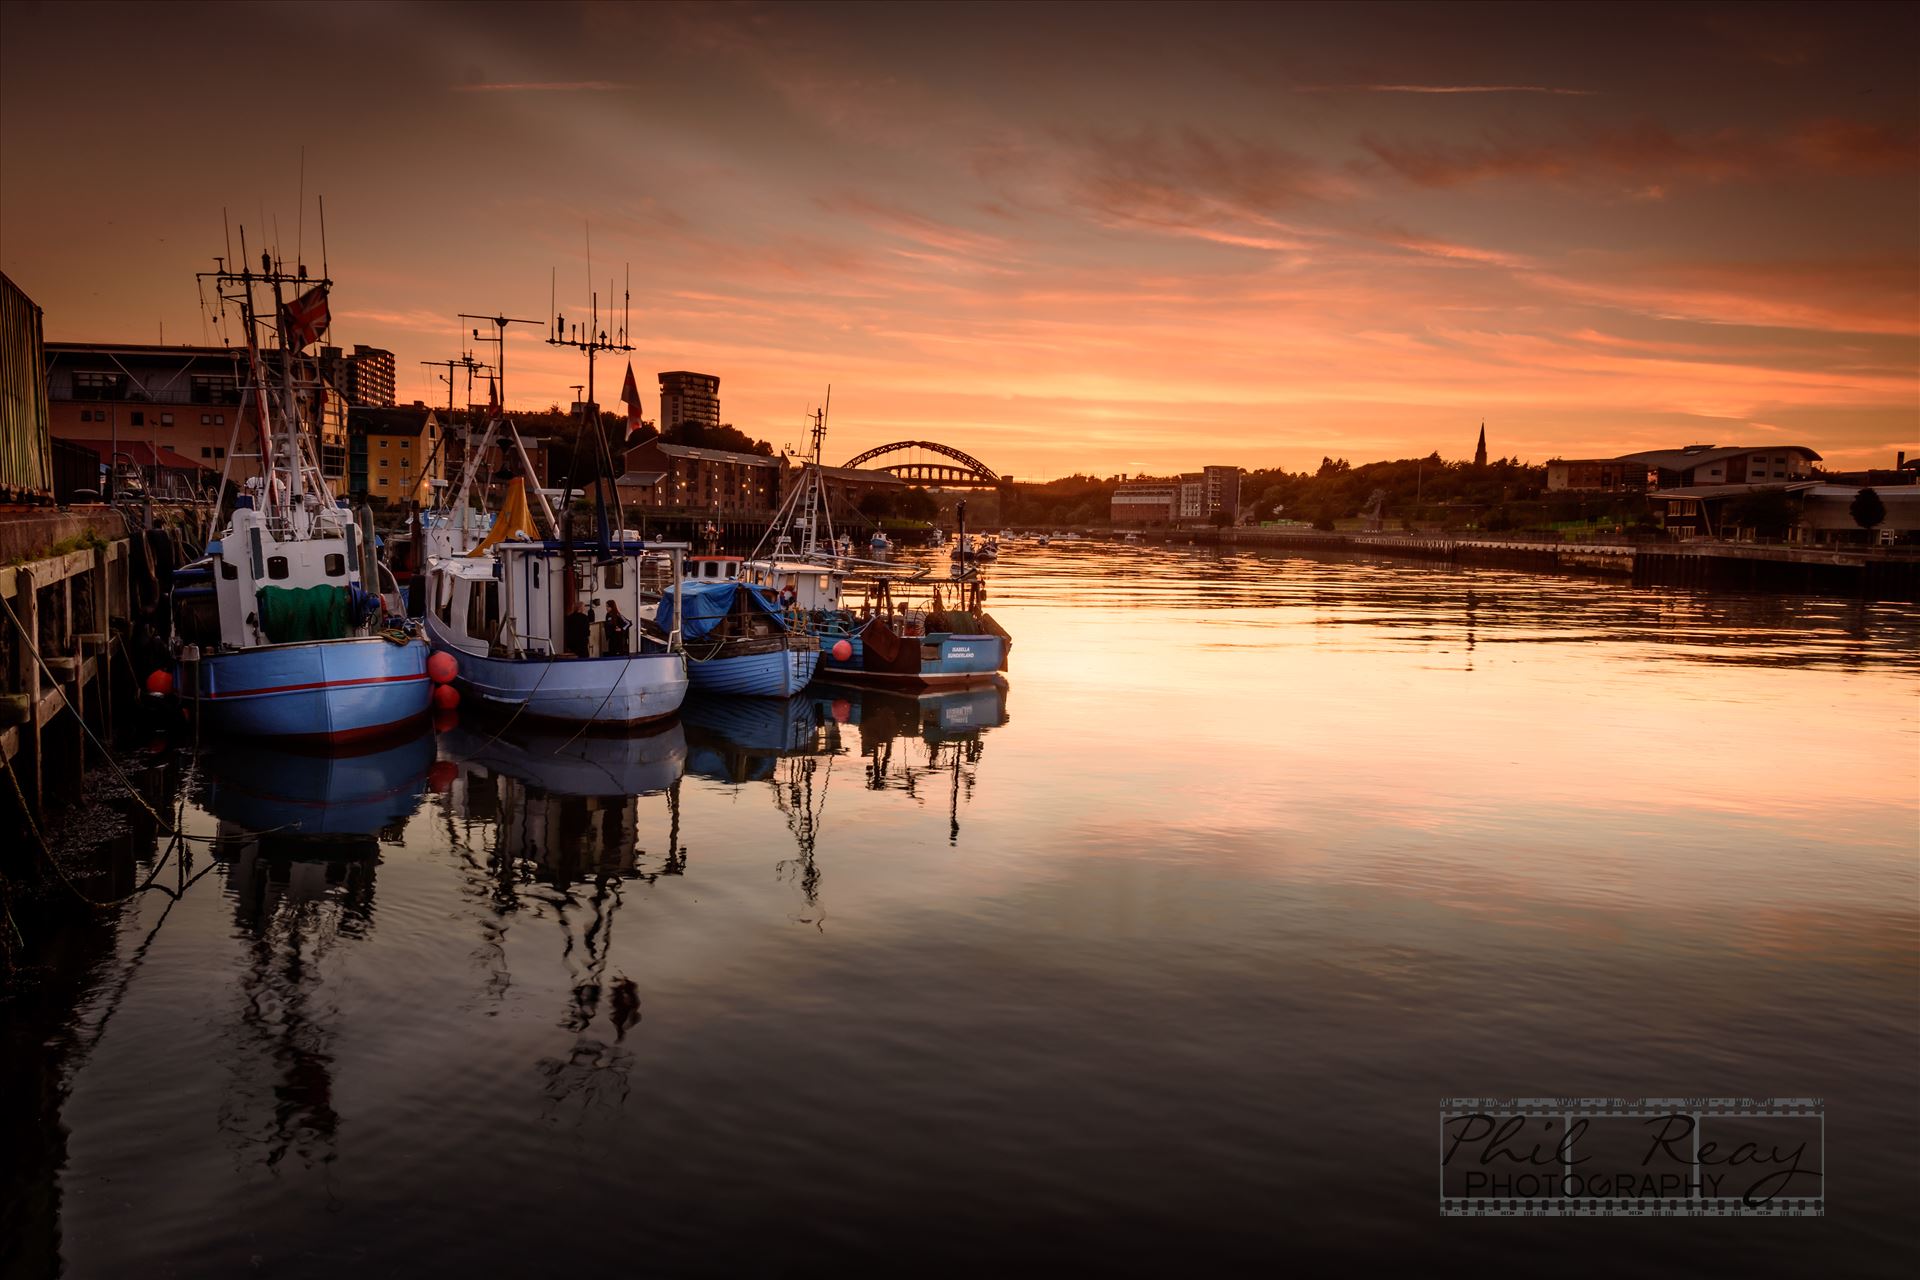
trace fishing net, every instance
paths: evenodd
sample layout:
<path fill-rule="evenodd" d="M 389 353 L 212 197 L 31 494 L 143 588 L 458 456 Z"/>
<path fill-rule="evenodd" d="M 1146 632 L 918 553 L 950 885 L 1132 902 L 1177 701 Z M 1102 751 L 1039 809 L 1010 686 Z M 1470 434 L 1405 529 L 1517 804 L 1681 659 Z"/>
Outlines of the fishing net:
<path fill-rule="evenodd" d="M 260 627 L 272 644 L 338 639 L 347 635 L 350 627 L 350 595 L 346 588 L 328 584 L 304 588 L 261 587 L 258 592 L 258 613 Z"/>

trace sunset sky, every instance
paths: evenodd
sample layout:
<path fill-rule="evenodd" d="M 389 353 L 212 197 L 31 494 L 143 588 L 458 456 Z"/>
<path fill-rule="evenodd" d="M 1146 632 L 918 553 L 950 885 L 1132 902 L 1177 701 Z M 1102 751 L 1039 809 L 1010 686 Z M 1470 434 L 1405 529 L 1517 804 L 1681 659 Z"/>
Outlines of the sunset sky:
<path fill-rule="evenodd" d="M 336 342 L 396 350 L 402 399 L 445 400 L 426 362 L 460 354 L 459 311 L 542 317 L 556 269 L 561 312 L 585 313 L 589 223 L 596 288 L 632 269 L 634 365 L 653 415 L 656 371 L 688 368 L 720 376 L 724 418 L 777 446 L 802 443 L 801 418 L 834 386 L 829 462 L 891 439 L 939 439 L 1020 478 L 1189 470 L 1213 462 L 1312 469 L 1322 457 L 1469 456 L 1482 419 L 1496 457 L 1602 456 L 1681 443 L 1806 443 L 1843 468 L 1920 450 L 1920 29 L 1912 6 L 661 6 L 93 6 L 9 3 L 0 9 L 0 266 L 45 309 L 49 340 L 204 341 L 194 275 L 225 249 L 221 215 L 319 266 L 315 193 L 325 194 Z M 509 348 L 509 404 L 528 409 L 570 399 L 585 363 L 521 328 Z M 600 399 L 618 394 L 617 358 Z"/>

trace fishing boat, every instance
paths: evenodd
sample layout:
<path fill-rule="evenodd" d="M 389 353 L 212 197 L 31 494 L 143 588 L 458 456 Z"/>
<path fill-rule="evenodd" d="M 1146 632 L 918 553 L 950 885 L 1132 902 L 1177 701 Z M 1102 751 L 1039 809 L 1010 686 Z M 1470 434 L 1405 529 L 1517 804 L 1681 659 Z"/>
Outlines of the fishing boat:
<path fill-rule="evenodd" d="M 833 679 L 870 682 L 907 687 L 962 686 L 996 680 L 1007 668 L 1011 637 L 985 610 L 985 585 L 976 565 L 955 562 L 947 580 L 918 576 L 900 578 L 878 575 L 860 584 L 858 651 L 843 658 L 833 654 L 826 665 Z M 960 541 L 964 544 L 964 503 L 959 505 Z"/>
<path fill-rule="evenodd" d="M 456 659 L 458 687 L 484 706 L 537 720 L 609 728 L 643 725 L 675 714 L 690 684 L 680 628 L 658 629 L 649 622 L 662 598 L 680 601 L 688 544 L 646 541 L 625 528 L 609 446 L 597 423 L 589 434 L 584 413 L 573 453 L 577 466 L 590 433 L 601 464 L 591 482 L 595 533 L 576 538 L 572 518 L 558 519 L 544 492 L 527 484 L 536 473 L 517 430 L 504 409 L 507 317 L 495 317 L 497 352 L 491 419 L 481 447 L 469 454 L 453 500 L 451 530 L 468 529 L 474 486 L 495 436 L 502 433 L 519 468 L 483 538 L 464 551 L 455 535 L 429 559 L 425 627 L 435 649 Z M 624 323 L 608 339 L 596 294 L 591 320 L 569 332 L 557 314 L 548 344 L 577 348 L 588 357 L 587 404 L 594 403 L 594 355 L 603 351 L 629 351 Z M 569 512 L 574 489 L 570 478 L 560 493 L 560 511 Z"/>
<path fill-rule="evenodd" d="M 822 655 L 816 637 L 803 629 L 798 611 L 790 615 L 761 588 L 737 581 L 692 581 L 683 585 L 678 595 L 662 598 L 654 618 L 661 632 L 671 632 L 678 627 L 687 656 L 691 686 L 707 692 L 786 698 L 798 693 L 811 679 Z"/>
<path fill-rule="evenodd" d="M 869 541 L 869 550 L 875 554 L 885 554 L 891 551 L 893 547 L 893 543 L 885 532 L 880 530 L 875 530 Z"/>
<path fill-rule="evenodd" d="M 743 566 L 744 580 L 775 597 L 798 630 L 814 635 L 823 666 L 837 666 L 860 661 L 860 629 L 865 621 L 846 607 L 844 593 L 849 574 L 860 571 L 862 564 L 852 558 L 849 535 L 835 536 L 821 458 L 825 429 L 825 409 L 813 417 L 810 458 L 800 464 L 798 478 L 780 505 L 761 540 Z"/>
<path fill-rule="evenodd" d="M 435 650 L 455 657 L 459 690 L 485 706 L 536 719 L 608 727 L 639 725 L 675 714 L 689 685 L 679 628 L 659 632 L 643 625 L 662 598 L 677 600 L 682 589 L 684 545 L 609 537 L 584 546 L 564 537 L 537 537 L 528 512 L 523 478 L 516 477 L 488 536 L 467 553 L 429 561 L 426 630 Z"/>
<path fill-rule="evenodd" d="M 428 646 L 413 623 L 387 615 L 371 534 L 333 494 L 313 448 L 321 399 L 319 363 L 304 352 L 326 330 L 329 278 L 314 280 L 263 253 L 259 272 L 226 263 L 201 278 L 212 280 L 223 307 L 237 307 L 244 328 L 258 452 L 229 449 L 218 492 L 224 500 L 236 457 L 256 458 L 260 473 L 234 496 L 231 518 L 200 559 L 175 572 L 172 606 L 173 691 L 203 727 L 217 734 L 306 742 L 349 742 L 374 738 L 419 722 L 429 709 Z M 255 291 L 272 292 L 272 320 L 259 315 Z M 262 331 L 276 338 L 273 351 L 263 350 Z M 284 295 L 289 285 L 302 291 L 289 302 Z"/>

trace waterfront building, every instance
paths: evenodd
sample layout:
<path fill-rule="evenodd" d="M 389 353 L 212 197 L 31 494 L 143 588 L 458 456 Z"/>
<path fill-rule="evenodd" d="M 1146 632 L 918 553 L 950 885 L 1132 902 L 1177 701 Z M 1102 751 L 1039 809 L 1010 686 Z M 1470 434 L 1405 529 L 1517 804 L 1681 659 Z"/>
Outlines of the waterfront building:
<path fill-rule="evenodd" d="M 1615 493 L 1643 492 L 1647 486 L 1648 470 L 1644 463 L 1615 458 L 1603 459 L 1553 459 L 1547 461 L 1547 491 L 1589 491 Z"/>
<path fill-rule="evenodd" d="M 427 507 L 434 503 L 436 490 L 444 485 L 445 457 L 439 446 L 441 426 L 434 411 L 419 401 L 410 406 L 392 407 L 353 406 L 348 414 L 350 463 L 347 493 L 357 499 L 371 499 L 400 504 L 415 502 Z"/>
<path fill-rule="evenodd" d="M 1187 473 L 1179 478 L 1179 496 L 1177 517 L 1181 522 L 1198 521 L 1206 517 L 1206 492 L 1205 479 L 1203 473 Z"/>
<path fill-rule="evenodd" d="M 1804 445 L 1724 446 L 1697 444 L 1677 449 L 1643 451 L 1609 459 L 1549 460 L 1547 486 L 1548 491 L 1591 489 L 1629 491 L 1703 485 L 1730 485 L 1793 482 L 1809 479 L 1822 456 Z"/>
<path fill-rule="evenodd" d="M 1751 509 L 1746 500 L 1769 490 L 1785 494 L 1789 513 L 1785 541 L 1808 545 L 1853 544 L 1910 539 L 1920 530 L 1920 486 L 1908 484 L 1889 488 L 1829 483 L 1812 479 L 1785 483 L 1694 485 L 1659 490 L 1649 496 L 1670 535 L 1679 540 L 1706 538 L 1751 542 L 1762 536 L 1775 536 L 1750 527 Z M 1863 488 L 1874 487 L 1887 515 L 1873 532 L 1864 529 L 1853 519 L 1852 504 Z"/>
<path fill-rule="evenodd" d="M 1180 483 L 1160 480 L 1124 482 L 1116 487 L 1110 502 L 1110 520 L 1113 525 L 1170 526 L 1177 520 L 1180 503 Z"/>
<path fill-rule="evenodd" d="M 617 480 L 622 503 L 658 510 L 696 511 L 715 515 L 769 515 L 778 504 L 781 488 L 783 461 L 770 456 L 673 444 L 656 437 L 625 451 L 623 475 Z"/>
<path fill-rule="evenodd" d="M 53 436 L 79 441 L 106 441 L 108 455 L 119 455 L 120 466 L 128 465 L 133 441 L 148 445 L 149 466 L 155 450 L 164 450 L 216 470 L 227 464 L 229 448 L 236 449 L 231 475 L 237 482 L 259 475 L 258 426 L 254 410 L 243 395 L 244 351 L 221 347 L 162 346 L 146 344 L 47 343 L 46 353 L 49 430 Z"/>
<path fill-rule="evenodd" d="M 1218 514 L 1225 512 L 1233 522 L 1237 523 L 1239 518 L 1242 469 L 1237 466 L 1214 465 L 1203 468 L 1205 514 L 1209 519 Z"/>
<path fill-rule="evenodd" d="M 718 391 L 720 380 L 717 376 L 686 371 L 659 373 L 660 412 L 659 431 L 668 433 L 683 423 L 691 422 L 703 428 L 718 428 L 721 424 Z"/>

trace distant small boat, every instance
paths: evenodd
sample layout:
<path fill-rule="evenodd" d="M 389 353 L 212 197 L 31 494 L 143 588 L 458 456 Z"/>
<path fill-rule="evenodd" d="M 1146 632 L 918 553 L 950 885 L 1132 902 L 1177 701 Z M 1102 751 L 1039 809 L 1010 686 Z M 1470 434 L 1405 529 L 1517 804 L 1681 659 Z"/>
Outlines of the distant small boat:
<path fill-rule="evenodd" d="M 892 548 L 893 544 L 884 531 L 876 530 L 870 539 L 869 544 L 870 551 L 878 553 L 889 552 Z"/>
<path fill-rule="evenodd" d="M 1125 535 L 1124 540 L 1127 543 L 1139 543 L 1141 540 L 1138 533 L 1130 532 Z"/>

